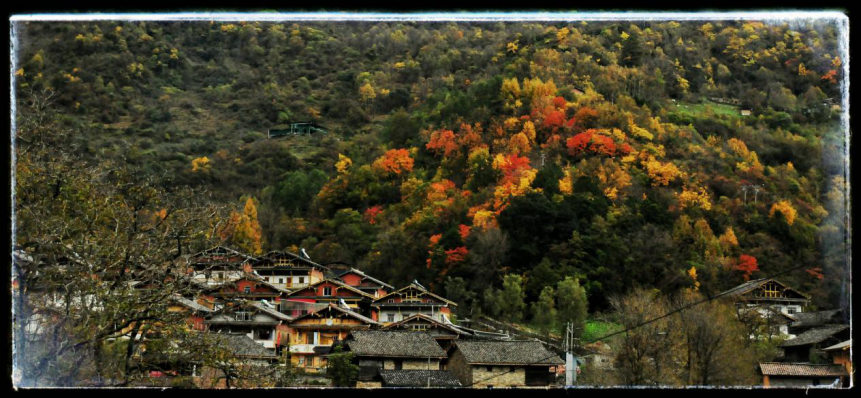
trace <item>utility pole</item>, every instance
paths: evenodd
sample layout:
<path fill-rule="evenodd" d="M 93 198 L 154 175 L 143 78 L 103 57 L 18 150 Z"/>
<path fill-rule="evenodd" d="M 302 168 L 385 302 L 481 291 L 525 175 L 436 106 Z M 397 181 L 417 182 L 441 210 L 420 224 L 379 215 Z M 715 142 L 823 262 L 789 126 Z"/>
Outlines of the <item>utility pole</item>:
<path fill-rule="evenodd" d="M 566 325 L 564 340 L 564 348 L 566 352 L 566 379 L 565 383 L 566 387 L 574 385 L 576 382 L 576 372 L 577 362 L 576 358 L 573 354 L 574 339 L 573 336 L 573 324 L 569 321 Z"/>

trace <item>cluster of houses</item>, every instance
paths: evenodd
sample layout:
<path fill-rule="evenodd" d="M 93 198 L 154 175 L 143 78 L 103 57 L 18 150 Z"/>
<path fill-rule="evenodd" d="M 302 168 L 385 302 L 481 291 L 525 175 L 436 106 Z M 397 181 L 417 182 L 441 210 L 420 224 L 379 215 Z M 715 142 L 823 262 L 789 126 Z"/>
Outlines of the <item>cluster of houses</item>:
<path fill-rule="evenodd" d="M 783 354 L 771 362 L 759 363 L 764 387 L 797 387 L 820 386 L 849 387 L 852 370 L 850 355 L 851 341 L 848 314 L 839 309 L 804 312 L 809 303 L 808 296 L 775 279 L 757 279 L 745 283 L 723 293 L 734 298 L 737 303 L 739 317 L 746 321 L 756 319 L 761 321 L 765 331 L 754 338 L 786 338 L 780 345 Z"/>
<path fill-rule="evenodd" d="M 442 387 L 547 386 L 554 383 L 564 361 L 540 341 L 514 340 L 506 334 L 469 328 L 452 322 L 452 310 L 457 304 L 428 290 L 417 281 L 398 289 L 355 268 L 337 268 L 316 263 L 306 256 L 285 252 L 272 252 L 257 258 L 225 247 L 216 247 L 193 255 L 188 262 L 187 276 L 196 288 L 193 294 L 175 297 L 171 310 L 186 312 L 193 329 L 226 335 L 235 354 L 260 362 L 276 362 L 288 352 L 293 366 L 303 369 L 305 374 L 325 374 L 329 356 L 336 346 L 353 353 L 354 363 L 360 367 L 357 387 Z"/>

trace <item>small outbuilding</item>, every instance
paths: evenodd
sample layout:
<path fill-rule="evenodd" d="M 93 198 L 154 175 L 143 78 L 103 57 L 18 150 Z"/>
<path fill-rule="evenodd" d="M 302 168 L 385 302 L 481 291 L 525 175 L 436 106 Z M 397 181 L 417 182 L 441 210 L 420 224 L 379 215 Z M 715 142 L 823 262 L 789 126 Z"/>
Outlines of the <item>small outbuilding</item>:
<path fill-rule="evenodd" d="M 525 341 L 473 340 L 456 340 L 449 352 L 449 358 L 446 368 L 453 373 L 465 387 L 505 387 L 550 386 L 555 382 L 556 367 L 564 365 L 564 361 L 556 354 L 547 349 L 542 342 L 535 340 Z"/>
<path fill-rule="evenodd" d="M 770 387 L 789 387 L 800 388 L 814 386 L 832 386 L 836 388 L 843 385 L 843 381 L 848 375 L 845 368 L 841 365 L 829 364 L 793 363 L 770 362 L 758 364 L 763 377 L 763 386 L 767 388 Z"/>

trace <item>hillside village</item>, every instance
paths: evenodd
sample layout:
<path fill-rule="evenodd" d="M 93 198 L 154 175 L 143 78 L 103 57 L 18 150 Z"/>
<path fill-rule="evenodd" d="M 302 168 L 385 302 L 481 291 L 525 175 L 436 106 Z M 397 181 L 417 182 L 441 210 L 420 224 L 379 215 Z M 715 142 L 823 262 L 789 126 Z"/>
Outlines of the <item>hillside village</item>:
<path fill-rule="evenodd" d="M 284 388 L 294 387 L 423 388 L 705 387 L 838 388 L 852 386 L 848 78 L 848 17 L 838 12 L 731 16 L 706 20 L 638 19 L 635 13 L 617 20 L 562 13 L 547 21 L 485 18 L 420 21 L 408 16 L 333 21 L 315 14 L 303 20 L 268 11 L 257 21 L 214 12 L 192 22 L 166 14 L 147 21 L 131 14 L 57 21 L 40 15 L 10 17 L 12 63 L 11 378 L 15 388 L 69 387 Z"/>
<path fill-rule="evenodd" d="M 565 387 L 565 353 L 561 348 L 536 338 L 524 338 L 499 330 L 481 330 L 465 326 L 470 320 L 457 318 L 457 303 L 428 291 L 418 280 L 399 288 L 342 264 L 320 265 L 304 255 L 278 251 L 255 257 L 221 245 L 187 257 L 187 267 L 176 275 L 193 287 L 184 294 L 174 294 L 167 309 L 183 318 L 189 332 L 214 336 L 213 344 L 223 345 L 245 370 L 274 365 L 296 369 L 300 385 L 333 385 L 330 358 L 347 354 L 356 370 L 343 384 L 359 388 L 401 387 L 480 388 L 521 387 Z M 758 364 L 763 387 L 849 386 L 852 371 L 850 327 L 841 309 L 807 312 L 809 297 L 775 279 L 756 279 L 721 293 L 736 303 L 738 318 L 745 323 L 760 325 L 753 339 L 787 339 L 780 344 L 783 354 L 772 361 Z M 200 366 L 192 356 L 186 361 L 160 363 L 147 355 L 147 333 L 136 335 L 142 342 L 134 358 L 150 367 L 148 376 L 138 383 L 144 386 L 168 385 L 178 378 L 192 379 L 195 387 L 231 387 L 229 379 L 234 376 L 233 386 L 246 387 L 274 386 L 264 380 L 246 381 L 227 370 Z M 591 364 L 591 372 L 612 372 L 615 354 L 609 345 L 599 341 L 572 348 L 577 374 L 581 374 L 581 365 Z M 156 288 L 151 281 L 141 280 L 128 284 L 135 290 Z M 120 338 L 128 339 L 138 328 L 131 324 Z M 18 261 L 28 261 L 27 256 L 19 252 Z M 157 327 L 147 331 L 158 333 Z"/>

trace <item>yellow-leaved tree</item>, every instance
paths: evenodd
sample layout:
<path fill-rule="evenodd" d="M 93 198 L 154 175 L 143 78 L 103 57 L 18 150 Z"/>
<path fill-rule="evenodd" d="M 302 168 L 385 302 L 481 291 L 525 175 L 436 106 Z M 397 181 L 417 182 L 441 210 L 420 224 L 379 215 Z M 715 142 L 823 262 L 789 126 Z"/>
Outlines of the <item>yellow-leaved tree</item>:
<path fill-rule="evenodd" d="M 769 213 L 769 217 L 774 217 L 776 212 L 780 212 L 784 217 L 788 225 L 792 226 L 797 215 L 797 211 L 788 200 L 783 200 L 773 204 L 771 208 Z"/>
<path fill-rule="evenodd" d="M 221 228 L 218 232 L 219 237 L 223 240 L 229 242 L 236 247 L 244 251 L 255 254 L 262 254 L 262 230 L 258 221 L 255 200 L 249 197 L 245 202 L 242 212 L 232 211 L 226 225 Z"/>

